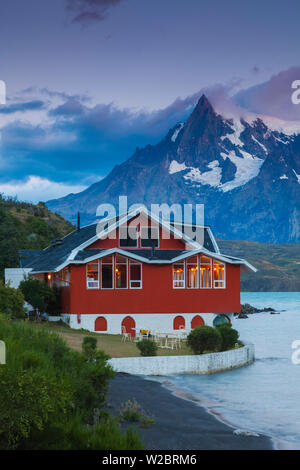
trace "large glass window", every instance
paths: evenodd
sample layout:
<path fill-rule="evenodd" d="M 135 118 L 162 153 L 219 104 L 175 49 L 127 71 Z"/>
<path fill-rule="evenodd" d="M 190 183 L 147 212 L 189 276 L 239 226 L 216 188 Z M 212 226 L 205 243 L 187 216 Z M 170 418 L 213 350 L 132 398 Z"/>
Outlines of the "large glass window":
<path fill-rule="evenodd" d="M 193 256 L 193 257 L 187 259 L 187 287 L 190 288 L 197 288 L 199 284 L 198 281 L 198 265 L 197 256 Z"/>
<path fill-rule="evenodd" d="M 124 257 L 119 255 L 116 255 L 115 274 L 115 285 L 117 289 L 126 289 L 127 287 L 127 258 Z"/>
<path fill-rule="evenodd" d="M 101 275 L 102 281 L 101 285 L 102 289 L 113 289 L 113 257 L 111 256 L 106 256 L 108 257 L 104 257 L 101 261 Z"/>
<path fill-rule="evenodd" d="M 158 227 L 141 227 L 141 247 L 144 248 L 148 248 L 153 246 L 158 247 L 159 245 L 159 231 Z"/>
<path fill-rule="evenodd" d="M 130 261 L 129 269 L 130 275 L 130 288 L 134 289 L 138 289 L 142 288 L 142 264 L 134 261 Z"/>
<path fill-rule="evenodd" d="M 225 288 L 225 267 L 224 263 L 214 260 L 214 268 L 213 272 L 214 282 L 214 287 L 217 288 Z"/>
<path fill-rule="evenodd" d="M 211 274 L 212 268 L 211 269 L 212 261 L 209 257 L 208 257 L 201 255 L 199 256 L 200 272 L 200 288 L 211 288 L 212 286 L 212 278 Z"/>
<path fill-rule="evenodd" d="M 96 262 L 88 263 L 87 266 L 87 288 L 90 289 L 94 289 L 99 288 L 99 265 L 98 261 Z"/>
<path fill-rule="evenodd" d="M 176 288 L 184 288 L 185 286 L 185 271 L 184 266 L 185 266 L 184 262 L 180 263 L 177 263 L 173 265 L 173 287 Z"/>

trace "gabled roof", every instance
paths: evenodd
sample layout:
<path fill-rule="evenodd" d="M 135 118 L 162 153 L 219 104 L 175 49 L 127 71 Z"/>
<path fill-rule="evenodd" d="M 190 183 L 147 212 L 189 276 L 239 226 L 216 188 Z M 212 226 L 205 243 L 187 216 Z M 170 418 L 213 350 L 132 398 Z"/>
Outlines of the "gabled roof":
<path fill-rule="evenodd" d="M 118 248 L 110 249 L 86 249 L 102 236 L 109 226 L 108 232 L 115 230 L 119 225 L 129 221 L 137 215 L 143 212 L 150 218 L 150 213 L 142 208 L 109 220 L 106 219 L 95 224 L 90 225 L 74 231 L 63 238 L 40 252 L 34 252 L 30 253 L 30 250 L 21 250 L 22 262 L 22 267 L 31 268 L 31 273 L 52 272 L 56 272 L 71 264 L 81 264 L 104 256 L 116 252 L 147 263 L 152 263 L 160 264 L 173 262 L 201 252 L 220 260 L 233 264 L 243 264 L 247 269 L 256 270 L 250 265 L 246 261 L 226 256 L 220 254 L 217 244 L 209 227 L 203 225 L 204 233 L 204 241 L 203 246 L 196 242 L 187 238 L 183 233 L 171 224 L 167 224 L 166 221 L 151 216 L 155 221 L 175 235 L 180 236 L 188 243 L 191 249 L 173 250 L 155 249 L 155 258 L 152 258 L 152 249 L 122 249 Z"/>

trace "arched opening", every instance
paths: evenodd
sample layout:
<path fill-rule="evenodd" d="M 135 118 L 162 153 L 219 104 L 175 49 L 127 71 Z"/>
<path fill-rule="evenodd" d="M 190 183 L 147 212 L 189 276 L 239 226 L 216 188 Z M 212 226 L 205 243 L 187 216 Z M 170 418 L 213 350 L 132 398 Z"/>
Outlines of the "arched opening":
<path fill-rule="evenodd" d="M 103 317 L 98 317 L 95 321 L 95 331 L 107 331 L 107 320 Z"/>
<path fill-rule="evenodd" d="M 213 326 L 215 327 L 219 325 L 228 323 L 231 324 L 230 318 L 227 315 L 221 314 L 215 317 L 213 321 Z"/>
<path fill-rule="evenodd" d="M 131 337 L 135 337 L 136 335 L 136 333 L 134 329 L 136 326 L 135 320 L 132 317 L 128 316 L 124 318 L 122 322 L 122 332 L 124 327 L 125 332 L 130 334 Z"/>
<path fill-rule="evenodd" d="M 185 328 L 185 320 L 183 316 L 176 316 L 174 319 L 173 324 L 173 328 L 174 330 L 178 330 L 184 328 Z"/>
<path fill-rule="evenodd" d="M 203 326 L 205 323 L 203 319 L 200 315 L 197 315 L 192 319 L 191 326 L 192 329 Z"/>

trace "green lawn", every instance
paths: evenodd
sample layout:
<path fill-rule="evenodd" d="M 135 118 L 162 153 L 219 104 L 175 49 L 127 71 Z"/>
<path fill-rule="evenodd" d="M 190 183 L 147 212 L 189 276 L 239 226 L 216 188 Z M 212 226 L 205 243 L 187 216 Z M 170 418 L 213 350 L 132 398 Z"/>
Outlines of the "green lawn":
<path fill-rule="evenodd" d="M 126 340 L 126 342 L 122 342 L 122 338 L 121 335 L 113 335 L 93 333 L 85 330 L 73 330 L 66 326 L 59 324 L 45 322 L 43 323 L 35 323 L 33 322 L 30 324 L 37 328 L 43 328 L 55 332 L 61 336 L 71 348 L 81 352 L 82 348 L 82 341 L 85 336 L 93 336 L 97 337 L 97 348 L 103 350 L 112 357 L 132 357 L 141 356 L 135 342 Z M 159 348 L 156 355 L 167 356 L 189 355 L 193 352 L 184 344 L 181 348 L 176 350 Z"/>

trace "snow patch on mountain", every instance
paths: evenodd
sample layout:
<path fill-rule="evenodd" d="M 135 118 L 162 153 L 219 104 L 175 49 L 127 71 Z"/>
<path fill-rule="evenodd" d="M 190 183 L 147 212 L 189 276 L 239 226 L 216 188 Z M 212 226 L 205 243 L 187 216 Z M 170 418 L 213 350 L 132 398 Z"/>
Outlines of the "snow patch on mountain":
<path fill-rule="evenodd" d="M 244 157 L 244 159 L 236 155 L 235 151 L 231 151 L 227 154 L 221 151 L 221 155 L 223 159 L 229 158 L 236 167 L 236 171 L 234 179 L 223 184 L 220 188 L 224 193 L 238 187 L 244 185 L 249 181 L 257 176 L 264 161 L 264 160 L 254 156 L 244 151 L 240 150 Z"/>
<path fill-rule="evenodd" d="M 268 153 L 268 152 L 267 148 L 252 135 L 251 137 L 253 141 L 257 143 L 265 152 L 267 155 Z"/>
<path fill-rule="evenodd" d="M 198 168 L 191 167 L 189 172 L 185 176 L 184 174 L 184 179 L 194 182 L 213 187 L 219 187 L 222 175 L 222 171 L 217 160 L 209 164 L 210 171 L 205 172 L 201 172 Z"/>
<path fill-rule="evenodd" d="M 176 140 L 180 132 L 184 126 L 185 125 L 184 123 L 180 123 L 171 138 L 172 141 L 175 142 L 176 142 Z"/>
<path fill-rule="evenodd" d="M 234 120 L 230 125 L 233 131 L 233 133 L 227 134 L 226 135 L 221 137 L 222 142 L 226 139 L 230 140 L 230 142 L 234 145 L 238 147 L 243 147 L 244 143 L 240 140 L 240 136 L 244 129 L 245 129 L 243 125 L 242 125 L 240 121 Z"/>
<path fill-rule="evenodd" d="M 299 184 L 300 184 L 300 174 L 297 174 L 295 170 L 293 168 L 293 171 L 297 179 Z"/>
<path fill-rule="evenodd" d="M 185 163 L 180 164 L 175 160 L 174 160 L 170 163 L 169 170 L 169 174 L 174 174 L 185 170 L 189 168 L 187 167 L 186 167 Z"/>

